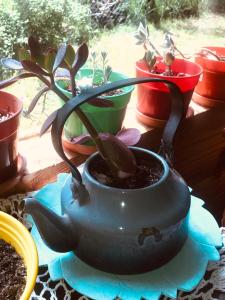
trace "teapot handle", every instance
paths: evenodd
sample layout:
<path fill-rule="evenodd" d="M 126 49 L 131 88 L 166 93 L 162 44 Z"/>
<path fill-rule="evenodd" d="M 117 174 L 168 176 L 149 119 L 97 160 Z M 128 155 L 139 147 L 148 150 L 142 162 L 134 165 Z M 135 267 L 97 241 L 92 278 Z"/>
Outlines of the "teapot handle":
<path fill-rule="evenodd" d="M 73 176 L 78 182 L 82 183 L 82 178 L 80 173 L 76 166 L 68 159 L 64 152 L 62 145 L 62 140 L 61 138 L 64 125 L 67 119 L 72 112 L 78 107 L 82 104 L 107 92 L 128 86 L 133 85 L 144 83 L 153 82 L 158 83 L 163 83 L 169 88 L 171 95 L 171 112 L 168 120 L 163 132 L 159 153 L 165 158 L 171 166 L 173 159 L 173 141 L 178 127 L 183 117 L 184 111 L 184 98 L 182 93 L 177 85 L 167 80 L 155 78 L 144 78 L 138 78 L 126 79 L 106 84 L 106 85 L 87 90 L 87 91 L 72 98 L 61 108 L 59 109 L 56 117 L 52 125 L 51 133 L 53 145 L 56 151 L 59 155 L 69 166 L 71 170 Z"/>

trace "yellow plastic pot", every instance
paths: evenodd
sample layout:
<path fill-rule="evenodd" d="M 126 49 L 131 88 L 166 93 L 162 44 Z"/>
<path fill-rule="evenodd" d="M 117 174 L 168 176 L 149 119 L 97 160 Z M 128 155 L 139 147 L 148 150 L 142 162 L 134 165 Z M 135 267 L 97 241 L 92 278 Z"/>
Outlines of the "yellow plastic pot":
<path fill-rule="evenodd" d="M 38 259 L 37 250 L 33 240 L 29 232 L 24 225 L 17 220 L 13 217 L 5 213 L 0 211 L 0 239 L 2 239 L 13 246 L 17 252 L 23 259 L 26 266 L 27 274 L 26 285 L 23 293 L 19 300 L 29 300 L 35 284 L 38 271 Z"/>

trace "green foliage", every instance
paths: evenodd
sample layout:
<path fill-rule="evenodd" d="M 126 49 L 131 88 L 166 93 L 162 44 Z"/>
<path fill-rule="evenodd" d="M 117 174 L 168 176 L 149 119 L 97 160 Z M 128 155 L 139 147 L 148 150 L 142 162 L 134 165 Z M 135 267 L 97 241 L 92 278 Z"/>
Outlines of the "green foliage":
<path fill-rule="evenodd" d="M 19 17 L 19 16 L 16 12 L 10 11 L 6 9 L 2 6 L 0 9 L 0 57 L 14 56 L 15 48 L 18 43 L 22 42 L 22 37 L 23 35 L 21 23 Z M 12 75 L 12 71 L 4 69 L 0 66 L 0 78 L 2 79 Z"/>
<path fill-rule="evenodd" d="M 172 18 L 179 18 L 195 16 L 199 16 L 199 8 L 200 0 L 155 0 L 155 3 L 159 14 L 161 19 Z"/>
<path fill-rule="evenodd" d="M 87 5 L 81 5 L 79 1 L 67 0 L 48 0 L 50 1 L 42 0 L 14 0 L 19 15 L 24 28 L 25 37 L 31 35 L 39 38 L 42 44 L 46 48 L 50 46 L 54 47 L 66 39 L 68 42 L 73 43 L 80 41 L 81 38 L 87 40 L 91 32 L 90 20 L 89 15 L 89 10 Z"/>
<path fill-rule="evenodd" d="M 202 0 L 203 4 L 203 8 L 216 13 L 224 13 L 225 11 L 225 0 Z"/>
<path fill-rule="evenodd" d="M 127 7 L 129 7 L 129 18 L 131 21 L 138 22 L 143 21 L 143 18 L 146 19 L 157 26 L 159 26 L 161 20 L 171 18 L 171 19 L 176 18 L 180 18 L 194 16 L 199 16 L 199 7 L 202 1 L 203 0 L 125 0 Z"/>

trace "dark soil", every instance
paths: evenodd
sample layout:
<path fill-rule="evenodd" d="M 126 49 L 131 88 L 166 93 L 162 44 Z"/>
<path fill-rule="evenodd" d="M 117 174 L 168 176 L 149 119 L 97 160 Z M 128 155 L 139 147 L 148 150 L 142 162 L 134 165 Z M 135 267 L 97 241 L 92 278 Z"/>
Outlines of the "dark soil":
<path fill-rule="evenodd" d="M 6 120 L 12 116 L 14 114 L 10 112 L 1 112 L 0 110 L 0 122 L 2 122 Z"/>
<path fill-rule="evenodd" d="M 163 171 L 162 165 L 155 159 L 149 159 L 138 157 L 137 160 L 137 169 L 135 174 L 127 178 L 120 179 L 115 180 L 112 176 L 106 164 L 101 157 L 97 157 L 91 164 L 89 169 L 91 174 L 96 180 L 105 185 L 117 188 L 130 189 L 135 189 L 147 187 L 159 181 L 160 178 L 162 177 Z"/>
<path fill-rule="evenodd" d="M 180 73 L 172 71 L 172 73 L 169 73 L 161 69 L 160 69 L 157 66 L 153 67 L 150 71 L 150 73 L 155 74 L 160 74 L 164 76 L 177 77 L 184 77 L 188 74 L 182 73 Z"/>
<path fill-rule="evenodd" d="M 101 97 L 104 96 L 104 97 L 118 95 L 122 93 L 123 91 L 122 89 L 119 89 L 115 90 L 102 94 Z M 72 91 L 71 85 L 69 85 L 65 87 L 66 90 L 70 92 Z M 97 87 L 100 85 L 95 85 L 92 87 Z M 79 91 L 78 89 L 78 93 L 79 95 Z"/>
<path fill-rule="evenodd" d="M 114 90 L 103 94 L 101 96 L 107 97 L 108 96 L 112 96 L 121 94 L 123 92 L 122 89 L 116 89 L 118 90 Z"/>
<path fill-rule="evenodd" d="M 26 268 L 22 259 L 16 252 L 14 248 L 3 240 L 0 240 L 0 300 L 19 300 L 24 290 L 26 283 Z"/>

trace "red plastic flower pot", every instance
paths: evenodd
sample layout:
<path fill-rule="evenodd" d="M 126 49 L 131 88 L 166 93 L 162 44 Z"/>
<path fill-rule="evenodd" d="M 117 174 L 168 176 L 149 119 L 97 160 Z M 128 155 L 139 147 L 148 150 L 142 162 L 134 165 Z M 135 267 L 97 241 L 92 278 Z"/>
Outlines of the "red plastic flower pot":
<path fill-rule="evenodd" d="M 17 174 L 18 160 L 17 141 L 19 121 L 20 114 L 22 110 L 22 102 L 17 98 L 11 94 L 4 92 L 0 91 L 0 112 L 2 113 L 7 112 L 13 115 L 0 123 L 0 183 L 10 178 L 15 176 Z"/>
<path fill-rule="evenodd" d="M 202 66 L 203 70 L 203 73 L 195 90 L 195 94 L 194 95 L 193 100 L 199 104 L 206 107 L 225 106 L 225 61 L 220 61 L 216 60 L 213 56 L 208 55 L 204 55 L 198 54 L 195 59 L 195 62 Z M 225 47 L 204 47 L 204 49 L 208 49 L 212 51 L 220 57 L 225 57 Z"/>
<path fill-rule="evenodd" d="M 176 83 L 184 94 L 185 102 L 185 107 L 184 116 L 186 115 L 188 108 L 189 104 L 191 100 L 194 89 L 199 79 L 202 69 L 200 66 L 195 63 L 182 59 L 175 59 L 172 67 L 174 74 L 183 73 L 185 76 L 165 76 L 161 74 L 165 71 L 165 65 L 158 58 L 157 67 L 159 71 L 160 69 L 160 74 L 150 73 L 147 67 L 145 62 L 141 60 L 136 63 L 136 77 L 145 77 L 162 78 L 170 81 Z M 148 83 L 144 84 L 138 85 L 137 90 L 138 97 L 137 108 L 137 116 L 143 123 L 145 119 L 138 117 L 145 115 L 145 117 L 157 120 L 157 124 L 161 124 L 164 121 L 168 119 L 171 107 L 171 101 L 169 93 L 169 89 L 162 83 Z"/>

